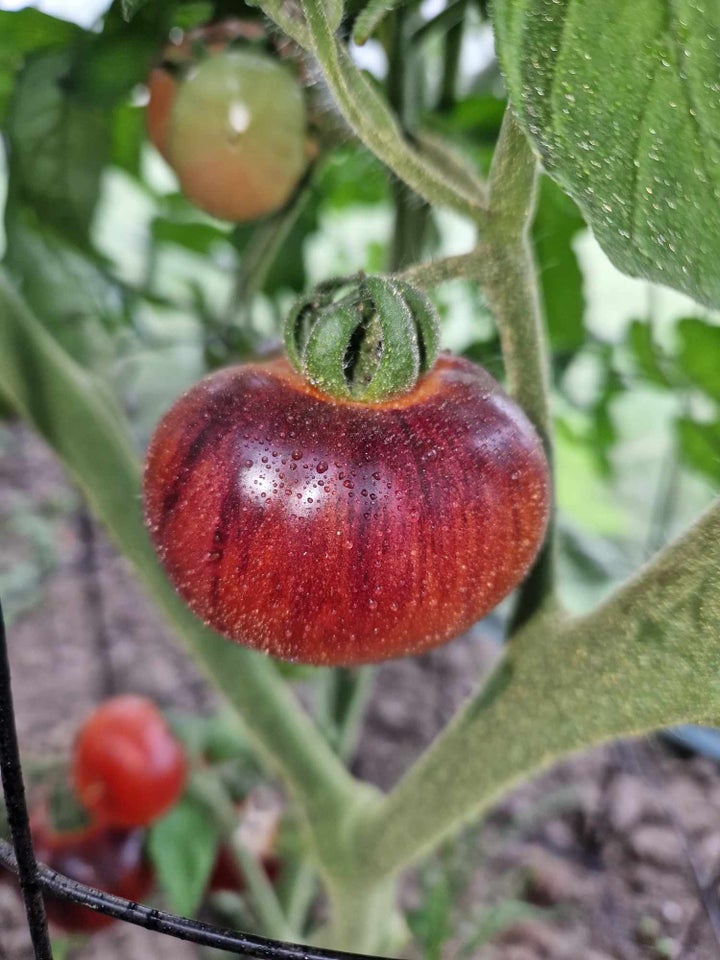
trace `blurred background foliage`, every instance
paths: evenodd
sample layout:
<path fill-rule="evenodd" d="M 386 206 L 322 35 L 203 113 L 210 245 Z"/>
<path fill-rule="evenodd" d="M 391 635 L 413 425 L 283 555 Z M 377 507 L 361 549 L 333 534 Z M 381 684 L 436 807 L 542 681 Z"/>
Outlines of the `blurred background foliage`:
<path fill-rule="evenodd" d="M 467 251 L 473 242 L 473 227 L 448 211 L 422 210 L 418 200 L 406 197 L 374 158 L 342 131 L 291 210 L 254 225 L 233 226 L 205 216 L 181 197 L 173 173 L 145 139 L 145 77 L 171 29 L 192 27 L 223 11 L 257 17 L 257 10 L 235 2 L 87 2 L 64 0 L 27 7 L 0 1 L 0 203 L 4 210 L 0 246 L 5 266 L 38 318 L 68 352 L 113 388 L 127 414 L 140 450 L 161 412 L 177 394 L 211 368 L 278 346 L 283 315 L 298 292 L 337 273 L 382 270 L 408 259 L 409 249 L 398 249 L 400 206 L 416 225 L 413 257 L 426 258 Z M 621 275 L 601 252 L 573 203 L 549 179 L 542 179 L 534 237 L 552 350 L 563 583 L 568 605 L 583 610 L 698 514 L 720 486 L 720 330 L 718 318 L 678 293 Z M 422 77 L 413 98 L 413 127 L 426 136 L 443 135 L 484 169 L 489 161 L 505 104 L 484 4 L 453 0 L 426 0 L 413 6 L 409 29 L 414 46 L 424 54 Z M 455 281 L 435 291 L 443 320 L 443 344 L 503 375 L 498 341 L 480 290 Z M 0 526 L 28 524 L 28 566 L 20 577 L 16 558 L 0 560 L 0 588 L 17 610 L 52 561 L 52 541 L 28 517 L 29 505 L 2 504 Z M 391 32 L 381 27 L 377 38 L 353 50 L 357 60 L 381 82 L 393 68 Z M 328 114 L 333 108 L 318 82 L 311 94 Z M 456 70 L 449 76 L 446 53 L 454 42 Z M 12 445 L 12 436 L 0 427 L 0 445 Z"/>

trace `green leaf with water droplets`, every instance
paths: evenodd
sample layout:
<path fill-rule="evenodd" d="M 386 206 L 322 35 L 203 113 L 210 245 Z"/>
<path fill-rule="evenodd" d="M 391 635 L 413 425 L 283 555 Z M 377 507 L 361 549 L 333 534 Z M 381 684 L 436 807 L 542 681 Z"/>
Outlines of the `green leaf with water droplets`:
<path fill-rule="evenodd" d="M 577 201 L 610 259 L 623 271 L 670 285 L 709 305 L 720 306 L 720 127 L 720 3 L 710 0 L 495 0 L 494 13 L 498 49 L 512 100 L 550 175 Z"/>

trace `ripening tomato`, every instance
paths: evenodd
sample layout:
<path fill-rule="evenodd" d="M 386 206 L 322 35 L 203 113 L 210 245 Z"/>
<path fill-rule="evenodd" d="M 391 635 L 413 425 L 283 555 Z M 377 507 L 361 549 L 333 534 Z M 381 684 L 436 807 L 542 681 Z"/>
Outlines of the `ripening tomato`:
<path fill-rule="evenodd" d="M 170 162 L 168 151 L 169 128 L 171 112 L 177 93 L 178 84 L 176 79 L 169 71 L 162 67 L 156 67 L 151 71 L 148 81 L 149 97 L 146 114 L 146 122 L 150 139 L 166 161 Z"/>
<path fill-rule="evenodd" d="M 183 791 L 187 774 L 187 762 L 183 747 L 174 736 L 155 705 L 143 697 L 127 695 L 113 698 L 100 705 L 86 720 L 79 732 L 74 745 L 72 776 L 76 794 L 82 803 L 98 822 L 125 827 L 146 825 L 165 813 L 175 802 Z"/>
<path fill-rule="evenodd" d="M 264 29 L 258 21 L 229 19 L 198 27 L 182 35 L 165 47 L 161 63 L 152 70 L 148 79 L 149 99 L 146 114 L 146 122 L 150 139 L 164 158 L 169 162 L 168 144 L 171 114 L 183 72 L 191 67 L 199 49 L 208 54 L 220 53 L 231 43 L 241 38 L 247 41 L 261 41 L 265 35 Z"/>
<path fill-rule="evenodd" d="M 34 812 L 30 822 L 36 857 L 40 862 L 71 879 L 134 902 L 140 902 L 146 898 L 153 886 L 153 871 L 143 855 L 144 831 L 140 829 L 109 828 L 96 825 L 69 833 L 56 832 L 49 824 L 46 808 L 42 807 Z M 91 933 L 105 928 L 115 922 L 112 918 L 85 907 L 45 894 L 45 900 L 48 919 L 66 933 Z"/>
<path fill-rule="evenodd" d="M 197 206 L 216 217 L 233 221 L 249 221 L 279 211 L 290 199 L 307 168 L 310 154 L 304 93 L 290 66 L 259 50 L 247 48 L 227 48 L 219 51 L 211 47 L 204 58 L 188 67 L 180 78 L 161 67 L 154 68 L 148 82 L 150 94 L 147 116 L 150 137 L 177 174 L 183 192 Z"/>
<path fill-rule="evenodd" d="M 149 447 L 144 480 L 147 525 L 170 579 L 195 612 L 220 633 L 282 659 L 324 665 L 355 664 L 422 652 L 457 635 L 494 607 L 525 576 L 542 542 L 548 515 L 549 471 L 539 438 L 525 415 L 485 370 L 464 359 L 443 355 L 410 392 L 379 403 L 334 399 L 314 388 L 283 359 L 241 365 L 214 373 L 190 389 L 161 420 Z"/>

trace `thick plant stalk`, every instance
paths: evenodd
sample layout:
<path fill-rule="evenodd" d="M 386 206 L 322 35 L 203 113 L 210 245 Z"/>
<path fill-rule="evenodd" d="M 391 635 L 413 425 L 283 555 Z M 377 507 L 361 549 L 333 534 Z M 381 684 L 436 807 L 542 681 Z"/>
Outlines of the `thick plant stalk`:
<path fill-rule="evenodd" d="M 533 422 L 543 438 L 548 453 L 551 449 L 549 405 L 549 365 L 533 255 L 529 239 L 529 231 L 535 210 L 537 163 L 526 138 L 508 108 L 505 115 L 492 163 L 489 182 L 490 194 L 489 225 L 477 251 L 478 277 L 495 316 L 500 336 L 508 387 Z"/>
<path fill-rule="evenodd" d="M 354 782 L 276 672 L 271 660 L 231 643 L 202 625 L 173 591 L 157 561 L 142 521 L 139 465 L 118 411 L 100 382 L 77 366 L 36 320 L 0 272 L 0 386 L 16 410 L 45 438 L 83 489 L 97 516 L 102 520 L 118 546 L 135 565 L 145 589 L 174 626 L 185 645 L 244 720 L 251 734 L 276 764 L 304 805 L 311 823 L 328 833 L 328 824 L 342 817 L 356 798 Z"/>
<path fill-rule="evenodd" d="M 636 576 L 589 615 L 572 620 L 550 615 L 535 617 L 516 634 L 503 661 L 486 686 L 451 723 L 390 795 L 365 812 L 358 836 L 359 875 L 392 874 L 425 853 L 466 820 L 481 813 L 488 805 L 520 780 L 576 750 L 611 739 L 642 733 L 681 722 L 716 723 L 720 720 L 720 645 L 717 632 L 720 618 L 720 500 L 685 535 L 664 550 Z"/>

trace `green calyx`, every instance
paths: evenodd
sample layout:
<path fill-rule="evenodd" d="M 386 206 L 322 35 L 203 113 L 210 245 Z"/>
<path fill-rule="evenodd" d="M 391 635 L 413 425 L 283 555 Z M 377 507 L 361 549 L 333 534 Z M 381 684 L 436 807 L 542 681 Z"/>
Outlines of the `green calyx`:
<path fill-rule="evenodd" d="M 359 276 L 328 281 L 300 300 L 291 311 L 285 326 L 285 344 L 288 357 L 297 370 L 319 389 L 335 398 L 372 403 L 378 403 L 412 389 L 420 375 L 431 368 L 437 355 L 439 343 L 439 327 L 436 309 L 425 294 L 403 281 L 388 277 L 371 277 Z"/>

